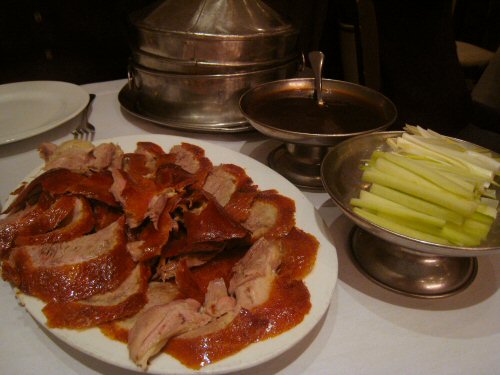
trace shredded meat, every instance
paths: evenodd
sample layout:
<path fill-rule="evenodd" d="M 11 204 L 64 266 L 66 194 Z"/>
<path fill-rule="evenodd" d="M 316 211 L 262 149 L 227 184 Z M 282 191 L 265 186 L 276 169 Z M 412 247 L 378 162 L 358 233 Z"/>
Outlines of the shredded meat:
<path fill-rule="evenodd" d="M 274 280 L 276 276 L 276 271 L 281 262 L 282 251 L 281 250 L 281 242 L 278 240 L 268 240 L 264 238 L 260 238 L 248 251 L 245 255 L 234 267 L 234 274 L 230 282 L 229 289 L 229 293 L 234 294 L 238 305 L 246 309 L 250 309 L 261 304 L 267 300 Z"/>
<path fill-rule="evenodd" d="M 210 316 L 199 312 L 200 305 L 196 300 L 190 299 L 184 300 L 176 300 L 164 305 L 155 306 L 141 313 L 136 322 L 130 331 L 128 336 L 129 356 L 137 365 L 143 368 L 147 367 L 149 359 L 160 351 L 169 339 L 173 336 L 178 335 L 199 326 L 205 325 L 211 319 Z"/>

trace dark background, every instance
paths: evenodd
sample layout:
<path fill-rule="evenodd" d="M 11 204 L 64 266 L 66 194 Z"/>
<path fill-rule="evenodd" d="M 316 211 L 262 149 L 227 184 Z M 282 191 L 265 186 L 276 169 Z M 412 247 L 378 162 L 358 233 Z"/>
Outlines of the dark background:
<path fill-rule="evenodd" d="M 500 42 L 500 0 L 373 0 L 376 14 L 379 40 L 381 91 L 394 101 L 400 113 L 401 121 L 415 123 L 451 134 L 468 124 L 470 111 L 470 89 L 466 86 L 464 74 L 458 62 L 454 42 L 457 38 L 495 52 Z M 148 0 L 3 0 L 0 6 L 0 83 L 43 79 L 60 80 L 81 84 L 127 77 L 127 66 L 130 53 L 128 41 L 130 25 L 128 19 L 130 13 L 154 2 Z M 324 76 L 328 78 L 343 79 L 339 42 L 339 22 L 356 23 L 356 0 L 264 0 L 267 4 L 289 19 L 300 29 L 299 46 L 302 51 L 321 50 L 326 54 Z"/>

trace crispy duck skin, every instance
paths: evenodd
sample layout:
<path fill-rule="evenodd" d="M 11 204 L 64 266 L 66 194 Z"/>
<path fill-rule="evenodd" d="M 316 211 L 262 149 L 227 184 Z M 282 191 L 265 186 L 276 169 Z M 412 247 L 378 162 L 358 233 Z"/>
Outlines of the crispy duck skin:
<path fill-rule="evenodd" d="M 212 242 L 218 243 L 222 242 L 231 241 L 245 242 L 249 234 L 247 230 L 230 218 L 219 204 L 214 199 L 209 199 L 203 209 L 198 212 L 192 210 L 184 213 L 184 224 L 186 228 L 188 242 L 194 244 L 200 244 Z"/>
<path fill-rule="evenodd" d="M 109 191 L 113 180 L 110 172 L 95 172 L 88 175 L 76 173 L 66 169 L 51 169 L 41 174 L 33 180 L 22 189 L 14 200 L 3 213 L 11 214 L 37 202 L 43 192 L 55 197 L 67 194 L 84 196 L 89 199 L 93 199 L 104 203 L 111 206 L 117 206 L 117 202 Z"/>
<path fill-rule="evenodd" d="M 227 247 L 238 245 L 243 245 L 249 243 L 249 232 L 244 228 L 229 217 L 224 210 L 215 200 L 209 198 L 200 208 L 196 209 L 188 210 L 184 212 L 183 221 L 185 231 L 170 240 L 163 250 L 162 257 L 169 258 L 192 253 L 205 252 L 217 252 L 222 250 Z"/>
<path fill-rule="evenodd" d="M 98 232 L 77 238 L 70 241 L 51 244 L 20 246 L 13 248 L 8 259 L 3 262 L 2 277 L 16 286 L 24 293 L 37 297 L 44 301 L 63 302 L 84 299 L 96 294 L 103 293 L 115 289 L 130 273 L 134 266 L 134 262 L 126 250 L 125 242 L 124 221 L 122 218 Z"/>
<path fill-rule="evenodd" d="M 22 188 L 18 188 L 15 193 L 16 197 L 12 202 L 3 212 L 5 214 L 12 214 L 32 205 L 34 205 L 38 200 L 42 191 L 42 181 L 53 178 L 57 180 L 64 176 L 68 171 L 64 169 L 54 169 L 45 172 L 38 176 L 29 183 L 22 186 Z"/>
<path fill-rule="evenodd" d="M 131 228 L 137 228 L 146 219 L 150 203 L 153 198 L 157 193 L 157 187 L 153 181 L 145 178 L 140 178 L 136 175 L 132 175 L 120 169 L 115 169 L 112 171 L 113 183 L 110 190 L 117 201 L 119 201 L 125 213 L 127 221 L 127 225 Z"/>
<path fill-rule="evenodd" d="M 95 222 L 93 214 L 92 208 L 85 198 L 76 196 L 63 196 L 54 203 L 50 208 L 39 215 L 38 227 L 27 230 L 21 231 L 14 241 L 16 246 L 43 244 L 68 241 L 88 233 L 93 230 Z M 68 223 L 53 230 L 51 230 L 69 216 Z"/>
<path fill-rule="evenodd" d="M 152 142 L 137 142 L 135 153 L 147 155 L 151 157 L 152 158 L 158 158 L 166 154 L 162 147 Z"/>
<path fill-rule="evenodd" d="M 19 233 L 23 233 L 33 226 L 33 223 L 37 221 L 40 215 L 49 208 L 53 201 L 52 199 L 45 194 L 43 194 L 37 203 L 32 206 L 29 206 L 20 211 L 10 214 L 0 220 L 0 259 L 4 259 L 8 257 L 10 253 L 10 249 L 13 247 L 15 238 Z"/>
<path fill-rule="evenodd" d="M 57 170 L 49 170 L 47 173 L 54 171 L 54 174 L 46 178 L 41 181 L 42 189 L 53 196 L 57 196 L 65 194 L 80 195 L 84 196 L 89 199 L 97 200 L 111 206 L 117 206 L 118 204 L 109 190 L 113 182 L 113 179 L 110 172 L 106 171 L 98 172 L 93 172 L 89 174 L 81 174 L 70 171 L 66 169 L 55 169 Z"/>
<path fill-rule="evenodd" d="M 168 242 L 172 230 L 177 230 L 178 226 L 177 222 L 171 218 L 171 212 L 175 207 L 178 201 L 178 200 L 175 196 L 167 201 L 160 216 L 156 222 L 150 221 L 142 230 L 135 241 L 129 241 L 127 244 L 127 250 L 135 261 L 141 261 L 141 262 L 149 260 L 160 255 L 163 248 Z"/>
<path fill-rule="evenodd" d="M 95 326 L 118 319 L 123 319 L 131 316 L 140 311 L 147 301 L 146 295 L 150 273 L 149 269 L 143 264 L 138 264 L 122 284 L 112 291 L 102 294 L 97 294 L 85 300 L 64 302 L 58 303 L 54 302 L 50 302 L 42 309 L 47 319 L 47 325 L 52 328 L 66 328 L 81 329 Z"/>

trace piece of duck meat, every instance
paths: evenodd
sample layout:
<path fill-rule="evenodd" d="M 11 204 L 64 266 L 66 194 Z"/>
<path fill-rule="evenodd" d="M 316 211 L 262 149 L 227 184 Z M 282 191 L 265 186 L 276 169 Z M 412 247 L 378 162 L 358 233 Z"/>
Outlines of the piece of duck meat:
<path fill-rule="evenodd" d="M 148 217 L 157 225 L 157 221 L 168 199 L 178 194 L 174 188 L 160 185 L 156 183 L 156 164 L 154 160 L 143 154 L 126 154 L 123 160 L 123 169 L 112 169 L 113 180 L 114 180 L 110 190 L 113 195 L 121 204 L 125 212 L 127 219 L 127 223 L 131 228 L 135 228 L 141 225 L 144 220 Z"/>
<path fill-rule="evenodd" d="M 186 171 L 194 175 L 196 181 L 195 188 L 200 189 L 203 185 L 208 174 L 213 167 L 212 162 L 205 155 L 205 151 L 201 147 L 187 143 L 183 143 L 172 147 L 169 153 L 175 155 L 175 159 L 174 164 L 178 165 Z"/>
<path fill-rule="evenodd" d="M 183 223 L 186 230 L 188 244 L 193 244 L 193 251 L 198 251 L 202 248 L 195 246 L 207 243 L 221 243 L 230 244 L 232 243 L 243 244 L 248 242 L 249 232 L 240 225 L 231 219 L 220 205 L 214 199 L 209 199 L 202 207 L 184 212 L 183 219 Z"/>
<path fill-rule="evenodd" d="M 189 173 L 194 174 L 210 164 L 211 168 L 211 162 L 205 157 L 205 153 L 204 149 L 198 146 L 191 144 L 182 142 L 180 145 L 176 145 L 171 148 L 169 152 L 170 153 L 175 155 L 175 164 L 180 166 Z"/>
<path fill-rule="evenodd" d="M 216 251 L 210 252 L 206 252 L 190 253 L 185 255 L 181 255 L 176 257 L 168 257 L 170 258 L 161 257 L 156 268 L 156 272 L 153 277 L 154 279 L 159 280 L 165 281 L 173 278 L 176 276 L 177 270 L 180 264 L 184 262 L 188 269 L 189 268 L 200 266 L 206 263 L 214 258 L 218 254 L 220 250 L 218 248 Z"/>
<path fill-rule="evenodd" d="M 154 306 L 163 305 L 181 297 L 180 293 L 175 283 L 169 282 L 149 282 L 146 293 L 147 302 L 139 312 L 127 318 L 114 320 L 104 324 L 100 328 L 108 336 L 126 343 L 128 339 L 128 335 L 129 331 L 133 326 L 142 312 Z"/>
<path fill-rule="evenodd" d="M 35 221 L 36 223 L 41 214 L 48 209 L 53 202 L 52 198 L 46 194 L 43 194 L 36 204 L 32 206 L 28 205 L 26 208 L 6 216 L 0 220 L 0 259 L 4 259 L 9 256 L 10 250 L 14 245 L 14 241 L 17 235 L 26 230 L 23 228 L 32 228 Z"/>
<path fill-rule="evenodd" d="M 80 140 L 70 140 L 57 145 L 46 143 L 41 144 L 38 149 L 40 157 L 45 161 L 44 169 L 49 170 L 55 168 L 63 168 L 72 170 L 76 172 L 86 172 L 86 166 L 90 158 L 90 155 L 95 146 L 90 141 Z"/>
<path fill-rule="evenodd" d="M 130 228 L 136 228 L 142 223 L 147 216 L 150 203 L 153 198 L 157 193 L 157 188 L 154 181 L 144 178 L 143 178 L 138 181 L 122 170 L 118 169 L 112 169 L 113 183 L 110 190 L 116 200 L 120 202 L 125 212 L 127 223 Z"/>
<path fill-rule="evenodd" d="M 241 189 L 233 193 L 228 203 L 224 207 L 225 212 L 234 220 L 239 223 L 243 223 L 249 218 L 252 205 L 259 192 L 257 186 L 251 185 L 253 186 L 245 186 Z"/>
<path fill-rule="evenodd" d="M 229 202 L 233 194 L 247 186 L 252 186 L 253 183 L 251 179 L 246 173 L 244 169 L 233 164 L 223 164 L 213 168 L 208 175 L 203 186 L 204 190 L 212 195 L 219 204 L 223 207 Z"/>
<path fill-rule="evenodd" d="M 38 201 L 42 192 L 42 182 L 49 179 L 60 179 L 67 174 L 71 174 L 71 171 L 61 169 L 47 171 L 36 177 L 30 183 L 24 183 L 11 195 L 16 195 L 16 197 L 8 207 L 2 212 L 5 214 L 13 214 L 27 207 L 35 205 Z"/>
<path fill-rule="evenodd" d="M 180 291 L 185 298 L 189 298 L 194 299 L 202 304 L 205 298 L 205 294 L 201 286 L 188 267 L 185 260 L 183 260 L 178 263 L 176 270 L 175 277 L 175 282 Z"/>
<path fill-rule="evenodd" d="M 188 172 L 175 162 L 180 158 L 174 153 L 165 153 L 163 149 L 157 144 L 150 142 L 138 142 L 135 153 L 143 155 L 146 157 L 146 162 L 151 168 L 154 166 L 156 170 L 156 182 L 161 188 L 170 187 L 178 191 L 193 183 L 198 182 L 195 174 Z M 194 160 L 198 160 L 198 163 L 202 163 L 197 159 L 204 156 L 198 149 L 193 149 L 191 153 Z M 181 151 L 190 152 L 188 148 L 185 150 L 181 148 Z"/>
<path fill-rule="evenodd" d="M 255 242 L 242 259 L 235 264 L 229 286 L 229 293 L 235 296 L 238 305 L 249 310 L 263 303 L 268 300 L 273 283 L 276 276 L 276 272 L 281 262 L 282 257 L 281 240 L 270 240 L 262 237 Z"/>
<path fill-rule="evenodd" d="M 178 223 L 171 217 L 171 213 L 178 200 L 176 197 L 172 197 L 168 203 L 166 203 L 158 220 L 148 222 L 138 235 L 136 240 L 127 243 L 127 250 L 135 261 L 146 261 L 160 255 L 164 246 L 166 245 L 170 237 L 170 232 L 178 230 Z"/>
<path fill-rule="evenodd" d="M 140 154 L 146 155 L 151 158 L 155 158 L 156 159 L 161 157 L 166 154 L 162 147 L 152 142 L 137 142 L 136 147 L 135 153 Z"/>
<path fill-rule="evenodd" d="M 64 302 L 62 303 L 50 302 L 42 309 L 47 319 L 47 326 L 53 328 L 62 328 L 81 329 L 95 326 L 118 319 L 130 317 L 140 311 L 147 301 L 146 293 L 148 286 L 148 280 L 150 276 L 150 272 L 148 267 L 142 264 L 138 264 L 126 279 L 115 289 L 106 293 L 93 295 L 89 298 L 84 300 Z"/>
<path fill-rule="evenodd" d="M 176 337 L 187 339 L 203 336 L 205 337 L 224 328 L 230 324 L 238 314 L 241 308 L 236 304 L 236 300 L 231 296 L 229 296 L 224 279 L 222 278 L 217 278 L 210 281 L 207 287 L 207 291 L 205 295 L 205 300 L 203 305 L 201 311 L 209 315 L 213 318 L 210 322 L 205 325 L 190 330 Z"/>
<path fill-rule="evenodd" d="M 19 232 L 15 240 L 15 246 L 44 244 L 51 243 L 68 241 L 88 233 L 93 230 L 95 222 L 92 209 L 86 198 L 75 196 L 62 196 L 48 209 L 38 216 L 33 225 Z"/>
<path fill-rule="evenodd" d="M 51 205 L 42 210 L 38 210 L 37 214 L 29 219 L 24 218 L 23 223 L 20 223 L 21 227 L 18 232 L 18 235 L 35 235 L 45 233 L 55 229 L 65 219 L 74 211 L 75 205 L 79 199 L 86 199 L 82 198 L 67 196 L 62 196 L 55 199 Z M 43 197 L 37 204 L 37 206 L 44 206 Z M 47 202 L 49 198 L 44 200 Z"/>
<path fill-rule="evenodd" d="M 41 157 L 45 162 L 44 170 L 48 170 L 56 168 L 64 168 L 79 173 L 84 173 L 90 171 L 101 171 L 119 163 L 123 153 L 120 147 L 111 143 L 104 143 L 95 147 L 91 142 L 83 140 L 71 140 L 63 143 L 57 146 L 50 143 L 44 143 L 39 148 L 39 153 Z"/>
<path fill-rule="evenodd" d="M 146 216 L 149 217 L 155 229 L 158 230 L 160 225 L 159 223 L 162 213 L 166 210 L 169 214 L 175 209 L 181 200 L 181 196 L 173 189 L 169 187 L 162 189 L 158 193 L 152 197 L 147 210 Z"/>
<path fill-rule="evenodd" d="M 273 190 L 259 192 L 255 198 L 250 208 L 248 217 L 241 225 L 252 233 L 252 239 L 255 240 L 263 236 L 273 237 L 277 238 L 286 236 L 295 225 L 295 202 L 289 198 L 283 196 Z"/>
<path fill-rule="evenodd" d="M 236 307 L 236 301 L 233 297 L 229 295 L 225 282 L 223 278 L 217 278 L 210 281 L 207 287 L 204 300 L 203 308 L 203 312 L 204 312 L 213 317 L 219 317 L 229 312 L 234 310 Z"/>
<path fill-rule="evenodd" d="M 121 208 L 109 206 L 98 201 L 93 201 L 92 204 L 93 213 L 95 221 L 95 226 L 94 228 L 96 232 L 106 227 L 120 218 L 123 214 Z"/>
<path fill-rule="evenodd" d="M 96 200 L 113 207 L 118 207 L 118 202 L 113 196 L 110 191 L 113 181 L 112 175 L 109 171 L 91 172 L 85 175 L 73 172 L 66 169 L 54 169 L 52 174 L 47 178 L 43 179 L 41 183 L 43 191 L 49 193 L 53 196 L 57 196 L 66 194 L 77 195 L 81 195 L 89 199 Z"/>
<path fill-rule="evenodd" d="M 128 174 L 129 178 L 133 180 L 136 184 L 142 184 L 144 179 L 151 180 L 154 178 L 157 169 L 155 160 L 144 154 L 126 153 L 122 160 L 121 170 Z"/>
<path fill-rule="evenodd" d="M 225 283 L 221 277 L 209 282 L 203 306 L 197 300 L 190 298 L 175 300 L 165 305 L 155 306 L 149 309 L 145 309 L 137 318 L 136 322 L 129 332 L 128 340 L 129 354 L 131 359 L 142 368 L 147 368 L 149 359 L 159 352 L 172 337 L 196 337 L 203 333 L 211 333 L 228 325 L 237 315 L 239 308 L 233 298 L 228 295 Z"/>
<path fill-rule="evenodd" d="M 198 177 L 194 174 L 188 172 L 178 165 L 171 163 L 163 163 L 160 167 L 159 165 L 156 175 L 156 182 L 158 186 L 165 187 L 169 187 L 174 189 L 179 192 L 183 191 L 188 186 L 196 184 L 198 181 Z"/>
<path fill-rule="evenodd" d="M 136 322 L 129 332 L 128 341 L 129 356 L 133 362 L 143 369 L 147 368 L 149 360 L 155 355 L 161 351 L 170 338 L 206 324 L 211 320 L 211 316 L 199 312 L 201 305 L 199 302 L 193 299 L 184 299 L 180 300 L 175 300 L 167 304 L 152 307 L 139 314 Z"/>
<path fill-rule="evenodd" d="M 88 298 L 93 295 L 107 292 L 114 289 L 121 284 L 134 268 L 134 262 L 126 250 L 125 241 L 125 231 L 124 218 L 120 219 L 98 232 L 84 236 L 65 242 L 49 244 L 20 246 L 12 249 L 9 258 L 2 263 L 2 277 L 16 286 L 23 292 L 45 301 L 63 302 Z"/>
<path fill-rule="evenodd" d="M 183 230 L 174 238 L 169 241 L 163 252 L 163 257 L 168 258 L 198 252 L 209 252 L 220 251 L 226 248 L 249 243 L 249 232 L 244 228 L 229 217 L 224 210 L 215 200 L 211 199 L 205 200 L 205 198 L 200 207 L 196 207 L 192 209 L 187 208 L 190 204 L 186 205 L 186 210 L 183 214 Z"/>
<path fill-rule="evenodd" d="M 93 159 L 89 165 L 89 169 L 93 171 L 101 171 L 106 169 L 110 169 L 121 165 L 123 156 L 124 155 L 123 151 L 119 146 L 112 143 L 104 143 L 95 147 L 92 153 Z"/>

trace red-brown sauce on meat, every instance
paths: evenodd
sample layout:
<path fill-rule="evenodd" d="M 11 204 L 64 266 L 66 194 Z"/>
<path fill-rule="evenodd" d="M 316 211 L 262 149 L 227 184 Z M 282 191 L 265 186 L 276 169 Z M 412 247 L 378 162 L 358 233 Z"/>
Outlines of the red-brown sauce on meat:
<path fill-rule="evenodd" d="M 207 336 L 189 339 L 174 338 L 170 340 L 164 351 L 181 361 L 185 366 L 196 369 L 220 360 L 236 353 L 252 343 L 278 335 L 290 329 L 299 324 L 310 310 L 311 306 L 309 291 L 301 279 L 307 275 L 314 266 L 318 245 L 317 240 L 312 236 L 298 229 L 293 229 L 283 241 L 285 256 L 279 271 L 279 275 L 275 281 L 269 300 L 251 311 L 242 310 L 239 315 L 228 327 Z M 227 272 L 228 263 L 224 262 L 215 262 L 206 268 L 211 277 Z M 202 270 L 197 271 L 201 276 Z M 216 271 L 221 267 L 221 272 Z"/>
<path fill-rule="evenodd" d="M 237 353 L 252 343 L 276 336 L 300 324 L 311 308 L 310 294 L 302 280 L 314 267 L 319 242 L 311 235 L 294 227 L 289 234 L 283 240 L 284 255 L 269 300 L 251 311 L 245 310 L 240 311 L 239 315 L 225 328 L 206 336 L 188 339 L 172 338 L 163 351 L 176 358 L 186 366 L 193 369 L 197 369 L 223 359 Z M 233 265 L 244 255 L 244 251 L 236 250 L 223 252 L 206 264 L 192 270 L 193 275 L 200 289 L 205 290 L 210 280 L 222 276 L 228 284 L 230 278 Z M 123 342 L 127 342 L 127 332 L 112 324 L 105 324 L 100 328 L 109 337 Z"/>

